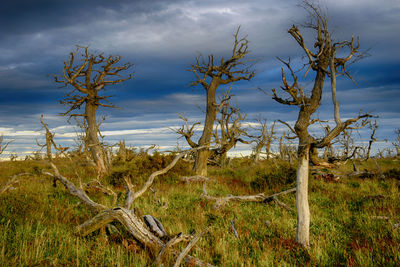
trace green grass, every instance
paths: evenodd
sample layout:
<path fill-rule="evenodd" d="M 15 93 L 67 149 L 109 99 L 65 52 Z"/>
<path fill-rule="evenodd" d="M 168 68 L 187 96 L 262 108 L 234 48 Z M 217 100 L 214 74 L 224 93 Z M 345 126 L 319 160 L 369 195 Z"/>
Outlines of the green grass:
<path fill-rule="evenodd" d="M 342 178 L 337 182 L 328 182 L 310 177 L 309 199 L 311 212 L 311 247 L 307 250 L 296 244 L 296 214 L 273 203 L 266 204 L 254 203 L 230 203 L 217 210 L 213 209 L 214 203 L 201 198 L 202 184 L 185 184 L 177 179 L 180 173 L 187 175 L 190 171 L 190 165 L 183 163 L 169 174 L 157 178 L 153 186 L 155 193 L 148 191 L 133 204 L 145 214 L 150 214 L 160 219 L 170 234 L 199 232 L 211 223 L 212 229 L 197 243 L 191 254 L 201 259 L 220 266 L 279 266 L 291 265 L 332 266 L 400 266 L 400 228 L 393 228 L 393 224 L 400 223 L 400 180 L 395 170 L 400 170 L 400 163 L 391 159 L 379 160 L 383 172 L 390 170 L 391 178 L 377 179 Z M 41 174 L 40 169 L 49 169 L 44 162 L 27 161 L 23 162 L 0 162 L 0 186 L 4 185 L 11 175 L 27 171 L 34 175 L 21 178 L 15 189 L 0 195 L 0 265 L 5 266 L 149 266 L 154 258 L 128 235 L 108 234 L 96 231 L 84 239 L 73 235 L 74 227 L 94 216 L 60 185 L 53 187 L 52 179 Z M 294 187 L 291 168 L 287 163 L 276 161 L 253 166 L 248 159 L 233 160 L 230 167 L 223 169 L 210 167 L 210 175 L 216 182 L 207 183 L 208 194 L 223 196 L 230 194 L 238 195 L 253 194 L 263 191 L 268 194 Z M 61 172 L 75 183 L 79 181 L 73 168 L 84 181 L 92 180 L 97 174 L 88 167 L 60 160 L 57 164 Z M 136 177 L 139 170 L 130 164 L 116 165 L 111 181 L 116 181 L 115 189 L 119 194 L 119 202 L 124 200 L 124 188 L 120 186 L 118 172 Z M 110 203 L 110 199 L 98 192 L 90 192 L 93 199 L 102 203 Z M 295 194 L 280 196 L 281 201 L 295 208 Z M 375 163 L 370 161 L 357 163 L 360 169 L 376 170 Z M 352 165 L 349 163 L 334 171 L 338 174 L 351 172 Z M 231 231 L 230 224 L 232 219 L 240 236 L 237 240 Z M 165 162 L 154 160 L 140 165 L 145 167 L 152 162 L 158 167 L 164 166 Z M 132 179 L 138 188 L 145 177 Z M 389 220 L 376 219 L 372 216 L 388 216 Z M 176 247 L 183 250 L 184 243 Z"/>

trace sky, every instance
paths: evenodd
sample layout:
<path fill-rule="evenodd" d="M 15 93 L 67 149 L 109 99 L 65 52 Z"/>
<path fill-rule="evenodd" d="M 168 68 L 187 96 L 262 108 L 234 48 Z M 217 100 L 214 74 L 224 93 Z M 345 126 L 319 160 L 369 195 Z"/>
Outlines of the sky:
<path fill-rule="evenodd" d="M 267 119 L 269 123 L 279 118 L 293 125 L 297 118 L 298 108 L 284 106 L 272 100 L 271 88 L 278 88 L 281 84 L 281 64 L 276 58 L 290 59 L 297 67 L 304 63 L 304 53 L 287 31 L 293 24 L 300 25 L 307 21 L 307 12 L 299 5 L 303 2 L 297 0 L 211 1 L 156 0 L 152 1 L 136 0 L 107 1 L 99 0 L 78 1 L 38 0 L 16 0 L 3 2 L 0 9 L 0 131 L 6 141 L 13 140 L 1 157 L 6 158 L 13 152 L 22 157 L 40 149 L 35 141 L 44 142 L 44 132 L 40 124 L 40 115 L 43 114 L 58 143 L 73 148 L 75 144 L 76 127 L 72 119 L 69 124 L 66 117 L 58 115 L 69 108 L 58 103 L 71 88 L 61 88 L 54 82 L 53 75 L 62 73 L 64 62 L 77 45 L 89 46 L 89 52 L 122 56 L 121 62 L 133 63 L 133 78 L 118 85 L 107 87 L 105 93 L 114 96 L 109 100 L 121 109 L 100 108 L 98 115 L 106 115 L 106 119 L 100 126 L 106 142 L 111 145 L 123 139 L 131 147 L 147 147 L 154 144 L 162 151 L 186 146 L 185 141 L 172 130 L 183 125 L 177 114 L 184 112 L 191 123 L 204 120 L 205 90 L 199 86 L 190 86 L 196 77 L 188 70 L 199 54 L 206 55 L 212 54 L 217 58 L 228 56 L 232 49 L 233 35 L 240 24 L 240 36 L 247 36 L 250 51 L 248 58 L 258 61 L 254 67 L 256 74 L 252 81 L 241 81 L 233 85 L 234 102 L 246 114 L 248 123 L 254 123 L 257 118 Z M 400 127 L 400 7 L 400 0 L 346 0 L 322 1 L 318 3 L 326 14 L 335 40 L 350 40 L 352 35 L 360 37 L 360 50 L 369 52 L 370 56 L 348 67 L 356 83 L 344 78 L 338 79 L 338 99 L 341 105 L 341 115 L 343 119 L 355 117 L 361 110 L 379 116 L 377 135 L 379 141 L 374 146 L 374 152 L 391 146 L 395 136 L 394 130 Z M 333 109 L 328 88 L 325 88 L 321 106 L 314 116 L 333 122 Z M 364 128 L 355 138 L 364 145 L 368 140 L 369 130 Z M 236 153 L 248 154 L 252 147 L 248 145 L 238 145 Z M 311 47 L 314 41 L 308 30 L 300 27 Z M 302 83 L 306 90 L 310 87 L 311 76 Z M 277 124 L 278 133 L 286 129 L 284 125 Z M 313 130 L 317 135 L 321 128 L 316 125 Z"/>

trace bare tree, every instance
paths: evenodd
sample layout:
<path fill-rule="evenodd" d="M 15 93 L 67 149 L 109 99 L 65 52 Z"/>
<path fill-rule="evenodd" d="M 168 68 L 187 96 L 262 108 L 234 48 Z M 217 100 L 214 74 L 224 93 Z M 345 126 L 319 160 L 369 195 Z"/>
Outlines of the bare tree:
<path fill-rule="evenodd" d="M 247 144 L 252 143 L 242 138 L 248 136 L 247 131 L 242 124 L 246 117 L 237 107 L 232 105 L 231 100 L 230 89 L 221 94 L 219 98 L 219 103 L 216 108 L 217 111 L 216 122 L 211 142 L 215 148 L 209 149 L 208 161 L 219 165 L 224 166 L 227 162 L 227 152 L 233 148 L 239 142 Z M 200 125 L 200 122 L 196 122 L 190 125 L 187 118 L 182 113 L 177 115 L 185 122 L 180 129 L 174 131 L 186 139 L 190 147 L 195 148 L 199 146 L 199 142 L 193 141 L 194 130 L 197 125 Z"/>
<path fill-rule="evenodd" d="M 362 148 L 360 147 L 355 145 L 355 141 L 353 137 L 354 136 L 353 131 L 353 129 L 345 129 L 337 139 L 338 143 L 341 148 L 341 156 L 336 160 L 346 160 L 351 158 L 355 155 L 357 150 Z"/>
<path fill-rule="evenodd" d="M 213 137 L 214 137 L 213 143 L 215 143 L 216 148 L 212 148 L 210 158 L 215 159 L 222 166 L 226 165 L 227 161 L 227 152 L 237 145 L 238 142 L 248 144 L 250 144 L 250 141 L 244 140 L 243 137 L 248 136 L 247 131 L 248 130 L 243 127 L 242 123 L 245 119 L 246 115 L 242 113 L 238 107 L 234 106 L 231 102 L 231 97 L 234 95 L 230 95 L 230 89 L 221 94 L 220 101 L 218 108 L 218 114 L 216 119 L 217 125 L 216 125 Z"/>
<path fill-rule="evenodd" d="M 370 158 L 371 148 L 373 143 L 377 141 L 377 138 L 375 136 L 377 128 L 378 130 L 378 125 L 376 120 L 375 119 L 374 123 L 370 123 L 369 126 L 369 127 L 371 130 L 371 134 L 370 139 L 368 145 L 366 158 L 368 159 Z"/>
<path fill-rule="evenodd" d="M 196 174 L 207 176 L 207 162 L 210 155 L 209 148 L 213 134 L 213 128 L 217 113 L 216 94 L 217 89 L 221 85 L 231 84 L 237 81 L 244 80 L 250 80 L 254 75 L 254 71 L 251 70 L 251 64 L 249 67 L 249 60 L 245 59 L 245 58 L 249 52 L 248 47 L 248 40 L 245 38 L 239 38 L 240 26 L 234 36 L 234 42 L 231 57 L 226 60 L 222 58 L 218 61 L 214 60 L 214 55 L 209 55 L 206 61 L 201 54 L 196 58 L 196 62 L 191 67 L 191 71 L 196 75 L 196 80 L 190 85 L 194 86 L 200 84 L 206 91 L 207 96 L 206 105 L 206 115 L 203 132 L 198 143 L 199 146 L 205 146 L 205 148 L 197 151 L 193 168 Z"/>
<path fill-rule="evenodd" d="M 271 145 L 273 141 L 277 139 L 276 135 L 275 128 L 276 121 L 275 120 L 269 128 L 268 127 L 267 121 L 266 119 L 262 120 L 263 119 L 259 118 L 257 120 L 259 127 L 255 128 L 255 130 L 259 131 L 261 135 L 256 135 L 250 136 L 253 138 L 253 142 L 255 142 L 255 145 L 253 149 L 254 155 L 254 162 L 257 163 L 259 162 L 261 153 L 262 153 L 262 150 L 265 146 L 265 153 L 268 161 L 270 159 L 271 153 Z"/>
<path fill-rule="evenodd" d="M 95 54 L 89 53 L 88 47 L 84 47 L 78 46 L 74 52 L 71 52 L 69 57 L 64 64 L 63 75 L 54 75 L 56 82 L 63 84 L 63 86 L 72 86 L 73 89 L 64 98 L 61 103 L 69 106 L 69 109 L 62 114 L 71 116 L 69 117 L 83 116 L 87 124 L 87 136 L 89 149 L 97 166 L 99 174 L 103 174 L 108 171 L 109 167 L 107 163 L 106 155 L 98 136 L 99 130 L 98 123 L 96 119 L 96 113 L 99 106 L 106 107 L 117 108 L 108 101 L 109 96 L 103 96 L 99 94 L 106 86 L 118 84 L 132 78 L 132 73 L 125 77 L 121 76 L 123 72 L 128 70 L 132 66 L 130 63 L 120 64 L 121 56 L 117 55 L 111 55 L 106 57 L 101 53 Z M 83 105 L 85 109 L 84 113 L 73 113 L 73 111 L 80 109 Z"/>
<path fill-rule="evenodd" d="M 396 150 L 397 156 L 400 156 L 400 128 L 399 128 L 395 130 L 396 138 L 395 142 L 392 143 Z"/>
<path fill-rule="evenodd" d="M 292 85 L 287 80 L 284 67 L 282 70 L 282 78 L 283 86 L 280 88 L 290 96 L 286 99 L 278 96 L 275 89 L 272 90 L 273 94 L 273 99 L 282 104 L 299 106 L 300 111 L 294 128 L 290 127 L 292 131 L 299 139 L 298 150 L 297 181 L 296 199 L 297 217 L 297 228 L 296 241 L 306 247 L 309 247 L 309 236 L 310 214 L 308 199 L 308 186 L 309 164 L 310 157 L 317 148 L 322 148 L 326 146 L 344 130 L 352 124 L 361 119 L 370 117 L 370 114 L 359 114 L 356 118 L 349 119 L 344 122 L 340 119 L 339 106 L 336 96 L 336 76 L 341 75 L 345 75 L 351 79 L 346 67 L 350 60 L 360 55 L 359 50 L 359 42 L 353 38 L 349 41 L 333 42 L 328 27 L 326 16 L 322 14 L 319 8 L 305 1 L 305 6 L 311 15 L 311 22 L 307 24 L 308 28 L 315 32 L 316 36 L 316 41 L 313 46 L 314 48 L 310 50 L 298 28 L 294 25 L 288 30 L 289 34 L 293 37 L 306 55 L 308 68 L 305 74 L 306 76 L 311 69 L 315 74 L 311 95 L 307 96 L 303 89 L 298 83 L 298 79 L 290 64 L 290 60 L 286 62 L 282 60 L 281 61 L 289 71 L 293 79 Z M 332 101 L 334 105 L 334 117 L 336 126 L 321 138 L 315 138 L 309 134 L 308 127 L 317 121 L 310 118 L 320 106 L 324 83 L 327 76 L 330 80 Z M 345 52 L 346 47 L 348 55 L 342 58 L 336 56 Z"/>
<path fill-rule="evenodd" d="M 4 142 L 4 138 L 3 135 L 0 135 L 0 153 L 1 155 L 12 141 L 13 143 L 13 140 L 7 141 L 9 142 Z"/>

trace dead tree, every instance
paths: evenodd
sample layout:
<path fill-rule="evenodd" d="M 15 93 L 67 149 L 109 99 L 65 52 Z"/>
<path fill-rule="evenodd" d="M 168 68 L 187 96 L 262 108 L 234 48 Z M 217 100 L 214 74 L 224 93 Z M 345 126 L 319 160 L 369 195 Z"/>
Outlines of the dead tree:
<path fill-rule="evenodd" d="M 316 41 L 311 50 L 297 27 L 293 25 L 288 31 L 302 49 L 308 61 L 305 65 L 309 67 L 305 73 L 306 76 L 311 69 L 315 74 L 311 95 L 307 96 L 303 89 L 299 84 L 298 79 L 290 64 L 290 60 L 286 62 L 282 60 L 281 61 L 292 76 L 293 81 L 290 85 L 285 73 L 285 68 L 282 68 L 282 79 L 283 85 L 281 88 L 285 93 L 289 94 L 289 98 L 281 98 L 277 93 L 275 89 L 272 90 L 273 94 L 273 99 L 282 104 L 299 106 L 299 113 L 294 128 L 290 127 L 291 131 L 299 138 L 298 151 L 297 180 L 296 200 L 297 216 L 297 228 L 296 241 L 306 247 L 309 247 L 309 237 L 310 215 L 308 200 L 308 187 L 309 165 L 310 156 L 315 155 L 315 151 L 326 146 L 344 130 L 352 124 L 363 118 L 369 118 L 370 114 L 359 114 L 356 118 L 349 119 L 344 122 L 340 119 L 339 106 L 336 96 L 336 75 L 344 75 L 351 78 L 346 68 L 351 59 L 360 55 L 359 50 L 359 41 L 352 38 L 351 41 L 333 42 L 330 35 L 326 18 L 317 7 L 305 1 L 305 6 L 311 15 L 311 22 L 306 26 L 316 33 Z M 330 79 L 332 101 L 334 106 L 334 117 L 336 125 L 333 129 L 321 138 L 315 138 L 309 134 L 308 127 L 317 121 L 310 118 L 320 106 L 326 76 Z M 342 55 L 348 53 L 346 57 L 338 57 L 337 55 Z M 348 51 L 343 51 L 346 47 Z"/>
<path fill-rule="evenodd" d="M 246 115 L 241 112 L 240 109 L 232 105 L 231 100 L 230 89 L 223 93 L 220 99 L 220 103 L 218 107 L 218 112 L 216 120 L 217 123 L 215 129 L 213 137 L 213 143 L 215 143 L 216 148 L 214 148 L 210 151 L 211 153 L 210 158 L 213 159 L 223 166 L 227 163 L 227 152 L 237 145 L 238 142 L 246 144 L 250 144 L 250 142 L 242 138 L 248 136 L 247 131 L 248 130 L 243 127 L 242 123 L 245 119 Z"/>
<path fill-rule="evenodd" d="M 371 130 L 371 134 L 370 139 L 368 145 L 366 159 L 368 159 L 370 158 L 371 148 L 373 143 L 377 141 L 377 138 L 375 136 L 377 128 L 378 130 L 378 125 L 376 120 L 375 119 L 374 123 L 370 123 L 369 126 L 369 127 Z"/>
<path fill-rule="evenodd" d="M 69 57 L 64 64 L 63 75 L 54 75 L 56 82 L 63 84 L 63 87 L 72 86 L 72 90 L 65 96 L 61 103 L 70 106 L 68 110 L 61 114 L 72 117 L 83 116 L 87 124 L 87 133 L 90 152 L 98 169 L 100 175 L 108 171 L 109 167 L 107 163 L 106 154 L 99 140 L 99 132 L 98 123 L 96 119 L 97 110 L 99 106 L 104 107 L 117 108 L 108 101 L 109 96 L 103 96 L 99 93 L 108 86 L 118 84 L 132 78 L 132 73 L 126 77 L 122 77 L 122 73 L 127 70 L 132 66 L 130 63 L 120 64 L 121 56 L 117 55 L 112 55 L 105 57 L 102 53 L 96 54 L 89 53 L 88 47 L 82 47 L 78 46 L 74 52 L 71 52 Z M 80 109 L 83 105 L 85 109 L 84 113 L 73 113 L 73 111 Z"/>
<path fill-rule="evenodd" d="M 399 157 L 400 155 L 400 128 L 399 128 L 395 130 L 396 138 L 395 142 L 394 142 L 391 144 L 395 147 L 397 156 Z"/>
<path fill-rule="evenodd" d="M 345 129 L 337 139 L 337 142 L 342 149 L 341 154 L 341 156 L 335 157 L 333 156 L 327 159 L 331 162 L 338 161 L 345 161 L 355 157 L 357 155 L 362 158 L 365 158 L 365 147 L 361 146 L 357 146 L 355 141 L 353 137 L 354 135 L 353 130 L 357 129 L 359 127 L 347 127 L 349 128 Z"/>
<path fill-rule="evenodd" d="M 268 126 L 267 121 L 266 119 L 262 120 L 260 118 L 256 120 L 258 121 L 259 127 L 255 128 L 255 130 L 259 131 L 261 135 L 253 135 L 251 136 L 255 145 L 253 149 L 254 157 L 254 163 L 258 163 L 260 159 L 260 156 L 262 152 L 262 150 L 265 146 L 265 152 L 267 160 L 269 160 L 271 155 L 271 145 L 273 141 L 277 139 L 276 135 L 275 128 L 276 121 L 274 121 L 270 127 L 269 129 Z"/>
<path fill-rule="evenodd" d="M 227 152 L 237 145 L 238 142 L 248 144 L 251 142 L 244 139 L 245 136 L 249 136 L 246 129 L 243 127 L 242 123 L 245 119 L 247 115 L 243 115 L 239 108 L 232 105 L 231 100 L 230 89 L 221 94 L 220 101 L 216 108 L 217 112 L 216 123 L 211 142 L 214 148 L 209 149 L 208 161 L 219 165 L 224 166 L 227 162 Z M 195 148 L 199 146 L 199 142 L 193 141 L 194 130 L 197 125 L 200 125 L 200 122 L 196 122 L 190 126 L 188 119 L 182 114 L 177 114 L 184 122 L 181 128 L 174 131 L 185 138 L 190 147 Z"/>
<path fill-rule="evenodd" d="M 63 153 L 70 148 L 68 147 L 57 146 L 55 142 L 54 141 L 54 136 L 55 134 L 50 132 L 50 131 L 48 128 L 47 124 L 45 124 L 43 118 L 43 114 L 41 114 L 41 118 L 40 118 L 42 126 L 45 128 L 46 134 L 46 139 L 45 137 L 46 143 L 42 145 L 36 140 L 37 145 L 41 148 L 41 149 L 46 148 L 46 159 L 51 162 L 52 162 L 53 158 L 52 157 L 52 153 L 51 148 L 53 147 L 58 151 L 61 153 Z"/>
<path fill-rule="evenodd" d="M 13 140 L 7 141 L 9 142 L 4 142 L 4 138 L 3 135 L 0 135 L 0 153 L 1 155 L 12 141 L 13 143 Z"/>
<path fill-rule="evenodd" d="M 76 135 L 75 142 L 77 145 L 77 152 L 79 156 L 83 156 L 87 161 L 95 165 L 93 161 L 90 157 L 89 142 L 89 136 L 87 123 L 85 119 L 81 120 L 80 120 L 76 117 L 75 116 L 75 121 L 78 128 L 75 129 Z"/>
<path fill-rule="evenodd" d="M 54 173 L 43 171 L 43 173 L 57 180 L 68 190 L 70 194 L 76 197 L 91 211 L 97 215 L 75 228 L 75 234 L 83 237 L 116 221 L 120 222 L 125 229 L 141 244 L 153 255 L 158 255 L 155 262 L 160 265 L 162 258 L 167 252 L 177 257 L 177 262 L 184 260 L 198 266 L 213 266 L 187 254 L 188 250 L 194 245 L 190 242 L 186 249 L 184 250 L 185 254 L 180 253 L 170 247 L 177 243 L 174 238 L 167 243 L 159 238 L 165 234 L 165 230 L 160 221 L 150 215 L 146 215 L 143 219 L 136 215 L 132 208 L 133 203 L 147 191 L 153 183 L 156 177 L 167 172 L 185 155 L 194 149 L 177 154 L 172 162 L 163 169 L 152 173 L 142 187 L 137 191 L 132 190 L 134 187 L 129 178 L 125 178 L 126 184 L 128 189 L 125 201 L 122 205 L 117 205 L 117 194 L 107 187 L 103 186 L 99 180 L 94 180 L 96 188 L 106 191 L 114 197 L 113 207 L 109 207 L 100 203 L 98 203 L 91 199 L 83 186 L 78 187 L 66 177 L 62 175 L 55 164 L 51 160 L 49 163 Z M 46 144 L 52 146 L 56 145 L 53 139 L 54 134 L 50 132 L 47 126 L 41 119 L 41 121 L 46 130 Z M 184 236 L 184 238 L 179 238 L 179 242 L 181 241 L 194 241 L 196 237 L 189 235 L 178 234 Z M 47 158 L 52 159 L 51 148 L 47 150 Z"/>
<path fill-rule="evenodd" d="M 234 36 L 234 42 L 232 52 L 232 54 L 228 60 L 222 58 L 218 61 L 214 60 L 214 55 L 209 55 L 206 60 L 202 55 L 198 56 L 195 63 L 191 67 L 191 71 L 196 75 L 196 80 L 191 84 L 192 86 L 201 85 L 206 91 L 207 96 L 206 101 L 206 114 L 204 126 L 202 134 L 198 143 L 199 146 L 204 146 L 206 148 L 196 151 L 195 161 L 193 169 L 196 174 L 206 176 L 207 174 L 207 164 L 210 153 L 209 148 L 213 134 L 213 130 L 214 124 L 217 114 L 216 92 L 219 86 L 233 83 L 242 80 L 250 80 L 254 75 L 254 71 L 251 70 L 251 64 L 249 67 L 249 60 L 245 59 L 245 58 L 249 52 L 248 47 L 248 40 L 245 38 L 239 38 L 240 26 Z"/>
<path fill-rule="evenodd" d="M 127 151 L 126 147 L 125 140 L 123 140 L 119 142 L 119 146 L 118 155 L 120 161 L 122 162 L 126 162 L 127 158 Z"/>

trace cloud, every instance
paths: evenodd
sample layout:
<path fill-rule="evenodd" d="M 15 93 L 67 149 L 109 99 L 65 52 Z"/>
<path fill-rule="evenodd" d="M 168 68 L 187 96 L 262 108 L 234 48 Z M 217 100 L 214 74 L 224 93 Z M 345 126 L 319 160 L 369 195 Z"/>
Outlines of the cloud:
<path fill-rule="evenodd" d="M 213 53 L 217 58 L 230 56 L 234 32 L 241 24 L 241 34 L 249 39 L 250 57 L 258 60 L 255 78 L 250 82 L 236 83 L 231 91 L 236 95 L 234 100 L 251 121 L 260 116 L 269 120 L 280 119 L 293 123 L 297 119 L 298 107 L 287 107 L 274 102 L 269 94 L 271 88 L 280 88 L 280 64 L 274 57 L 291 58 L 298 66 L 302 66 L 302 50 L 286 31 L 291 25 L 302 23 L 306 20 L 307 13 L 297 5 L 302 2 L 297 0 L 281 1 L 276 0 L 228 1 L 176 1 L 157 0 L 153 1 L 112 1 L 98 0 L 78 1 L 23 0 L 4 3 L 0 13 L 0 32 L 2 39 L 0 46 L 0 125 L 8 137 L 17 139 L 9 147 L 18 151 L 35 151 L 35 139 L 41 128 L 39 121 L 40 114 L 44 112 L 46 121 L 58 135 L 61 141 L 73 145 L 74 126 L 66 124 L 66 117 L 56 116 L 67 108 L 57 103 L 69 89 L 57 89 L 58 85 L 53 82 L 52 74 L 60 74 L 65 60 L 77 44 L 89 45 L 91 50 L 111 54 L 120 54 L 125 62 L 134 62 L 134 78 L 120 85 L 108 88 L 106 93 L 117 95 L 110 100 L 123 110 L 100 109 L 99 114 L 109 115 L 102 128 L 112 142 L 125 137 L 134 145 L 149 144 L 153 140 L 161 146 L 173 146 L 177 136 L 166 131 L 168 127 L 181 125 L 177 112 L 184 112 L 191 121 L 204 121 L 204 115 L 198 107 L 204 109 L 205 90 L 199 87 L 188 87 L 195 77 L 188 70 L 199 52 L 205 55 Z M 397 51 L 400 46 L 400 37 L 396 33 L 400 24 L 400 4 L 398 0 L 376 1 L 371 0 L 349 1 L 320 2 L 323 8 L 327 7 L 327 14 L 335 40 L 349 40 L 353 34 L 360 37 L 362 49 L 373 48 L 369 51 L 372 56 L 353 65 L 350 69 L 359 87 L 355 87 L 350 81 L 340 80 L 338 95 L 343 118 L 355 116 L 360 109 L 379 115 L 380 128 L 378 134 L 383 139 L 392 136 L 394 128 L 399 126 L 400 76 L 399 70 L 400 55 Z M 324 119 L 332 119 L 332 108 L 329 92 L 325 91 L 322 105 L 315 115 Z M 309 36 L 308 29 L 300 28 L 305 36 Z M 264 89 L 268 94 L 263 94 L 257 87 Z M 308 46 L 313 46 L 313 37 Z M 309 85 L 309 80 L 302 85 Z"/>

